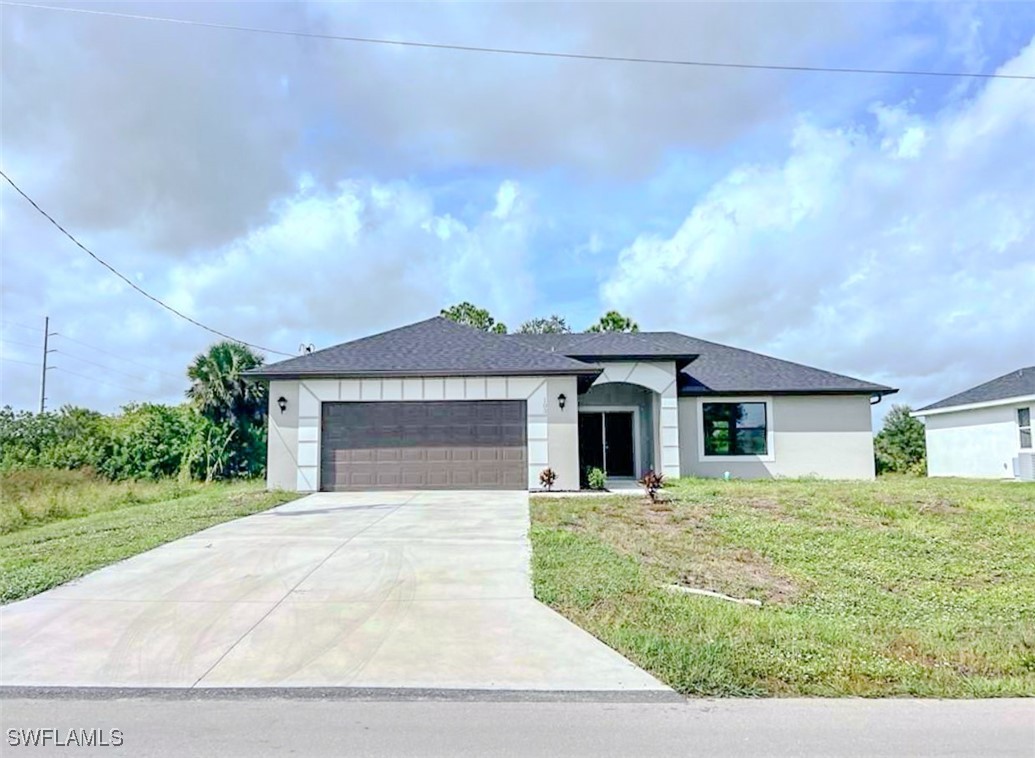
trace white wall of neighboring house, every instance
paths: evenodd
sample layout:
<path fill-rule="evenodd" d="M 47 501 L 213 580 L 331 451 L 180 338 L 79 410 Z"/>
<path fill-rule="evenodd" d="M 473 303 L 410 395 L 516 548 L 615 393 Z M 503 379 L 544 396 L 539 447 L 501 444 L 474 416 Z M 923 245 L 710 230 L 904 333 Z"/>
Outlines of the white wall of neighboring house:
<path fill-rule="evenodd" d="M 1026 402 L 1006 403 L 998 405 L 918 415 L 925 419 L 928 475 L 985 478 L 1012 478 L 1016 477 L 1020 448 L 1020 439 L 1017 421 L 1017 408 L 1029 406 Z M 1035 416 L 1035 401 L 1030 405 Z"/>
<path fill-rule="evenodd" d="M 779 396 L 679 398 L 679 420 L 681 447 L 681 472 L 683 476 L 721 477 L 728 471 L 733 478 L 750 479 L 811 476 L 833 479 L 873 479 L 875 475 L 872 426 L 869 397 L 864 395 L 822 395 Z M 701 401 L 712 402 L 767 401 L 770 446 L 767 455 L 712 458 L 701 455 Z"/>

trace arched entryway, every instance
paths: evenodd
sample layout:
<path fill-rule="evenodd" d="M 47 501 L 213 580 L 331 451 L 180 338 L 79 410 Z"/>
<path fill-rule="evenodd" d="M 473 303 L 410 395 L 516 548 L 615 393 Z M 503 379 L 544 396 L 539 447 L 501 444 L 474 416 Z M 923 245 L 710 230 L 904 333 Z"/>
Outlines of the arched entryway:
<path fill-rule="evenodd" d="M 624 382 L 609 382 L 595 385 L 579 397 L 579 463 L 582 479 L 590 468 L 601 468 L 608 478 L 614 480 L 639 478 L 646 470 L 655 468 L 655 454 L 657 431 L 654 421 L 658 394 L 640 385 Z"/>

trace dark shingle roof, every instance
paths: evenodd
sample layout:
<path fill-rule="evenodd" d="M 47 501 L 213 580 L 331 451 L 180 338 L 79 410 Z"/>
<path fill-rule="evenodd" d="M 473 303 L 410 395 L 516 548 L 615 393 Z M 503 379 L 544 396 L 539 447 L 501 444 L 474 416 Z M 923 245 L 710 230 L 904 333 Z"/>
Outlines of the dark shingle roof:
<path fill-rule="evenodd" d="M 427 320 L 269 365 L 247 372 L 251 376 L 268 379 L 326 376 L 424 376 L 586 374 L 600 373 L 598 369 L 565 356 L 523 345 L 438 317 Z"/>
<path fill-rule="evenodd" d="M 506 335 L 507 340 L 542 349 L 582 359 L 628 357 L 632 358 L 663 357 L 671 358 L 688 357 L 696 352 L 694 340 L 678 334 L 669 332 L 637 332 L 633 333 L 611 332 L 596 333 L 542 334 L 516 334 Z"/>
<path fill-rule="evenodd" d="M 524 334 L 508 335 L 506 339 L 587 360 L 624 358 L 657 359 L 662 357 L 676 359 L 680 370 L 680 395 L 764 393 L 768 392 L 802 394 L 830 393 L 853 394 L 890 394 L 896 392 L 894 388 L 857 379 L 748 351 L 672 332 L 639 332 L 635 333 L 598 333 L 534 335 Z"/>
<path fill-rule="evenodd" d="M 331 376 L 427 376 L 576 374 L 594 376 L 601 370 L 596 361 L 627 359 L 674 360 L 680 372 L 680 395 L 764 393 L 768 392 L 805 394 L 826 393 L 891 394 L 895 389 L 672 332 L 493 335 L 437 317 L 246 372 L 251 376 L 268 379 Z"/>
<path fill-rule="evenodd" d="M 1029 366 L 1012 372 L 948 397 L 919 409 L 917 413 L 930 410 L 977 403 L 990 402 L 1012 398 L 1035 395 L 1035 366 Z"/>

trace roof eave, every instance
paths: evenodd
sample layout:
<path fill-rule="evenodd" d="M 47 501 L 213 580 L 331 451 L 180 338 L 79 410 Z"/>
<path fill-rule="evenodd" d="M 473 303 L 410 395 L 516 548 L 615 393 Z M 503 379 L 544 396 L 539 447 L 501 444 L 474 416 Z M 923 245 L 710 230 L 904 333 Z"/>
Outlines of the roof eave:
<path fill-rule="evenodd" d="M 915 417 L 973 410 L 1029 402 L 1035 402 L 1035 394 L 1013 396 L 992 400 L 941 406 L 937 403 L 913 411 L 911 415 Z"/>
<path fill-rule="evenodd" d="M 705 389 L 701 391 L 693 391 L 679 390 L 678 395 L 682 397 L 757 395 L 771 395 L 775 396 L 786 395 L 802 396 L 813 395 L 841 395 L 886 396 L 899 392 L 898 388 L 882 387 L 872 387 L 870 388 L 854 388 L 792 389 L 768 389 L 764 388 L 748 389 Z"/>

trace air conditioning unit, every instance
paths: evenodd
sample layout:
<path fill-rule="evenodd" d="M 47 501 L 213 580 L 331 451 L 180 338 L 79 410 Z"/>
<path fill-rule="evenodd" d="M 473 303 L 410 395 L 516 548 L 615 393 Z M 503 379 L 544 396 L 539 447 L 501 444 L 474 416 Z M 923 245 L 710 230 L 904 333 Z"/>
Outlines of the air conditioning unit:
<path fill-rule="evenodd" d="M 1018 457 L 1017 478 L 1022 481 L 1035 481 L 1035 451 L 1031 452 L 1021 452 Z"/>

